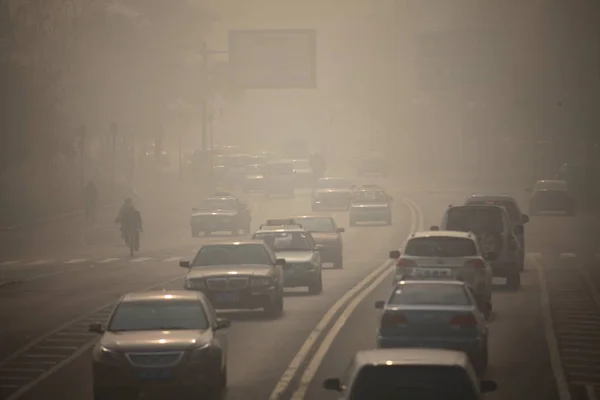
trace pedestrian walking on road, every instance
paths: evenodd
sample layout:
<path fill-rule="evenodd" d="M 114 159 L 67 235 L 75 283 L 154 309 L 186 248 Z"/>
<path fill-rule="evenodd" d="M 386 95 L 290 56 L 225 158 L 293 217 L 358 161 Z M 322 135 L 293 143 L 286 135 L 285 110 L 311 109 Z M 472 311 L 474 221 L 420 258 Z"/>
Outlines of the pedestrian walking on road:
<path fill-rule="evenodd" d="M 97 189 L 93 181 L 89 181 L 86 185 L 84 189 L 84 208 L 86 219 L 89 223 L 94 223 L 96 211 L 97 207 L 98 193 Z"/>

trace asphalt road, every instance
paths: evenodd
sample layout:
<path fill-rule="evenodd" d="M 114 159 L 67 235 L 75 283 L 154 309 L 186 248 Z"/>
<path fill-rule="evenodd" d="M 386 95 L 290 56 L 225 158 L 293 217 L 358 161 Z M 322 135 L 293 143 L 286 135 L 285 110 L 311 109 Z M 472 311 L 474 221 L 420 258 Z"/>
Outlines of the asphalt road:
<path fill-rule="evenodd" d="M 396 200 L 394 206 L 395 218 L 393 227 L 370 226 L 349 228 L 346 213 L 333 213 L 338 223 L 345 228 L 345 269 L 324 271 L 324 294 L 310 297 L 301 291 L 291 290 L 285 298 L 285 315 L 277 321 L 266 321 L 251 313 L 227 314 L 233 321 L 230 331 L 229 386 L 225 399 L 274 399 L 273 392 L 280 389 L 281 398 L 332 399 L 336 396 L 319 388 L 323 379 L 341 374 L 355 350 L 373 348 L 378 314 L 373 306 L 374 300 L 386 298 L 390 283 L 385 271 L 389 270 L 388 251 L 399 247 L 411 228 L 438 223 L 446 205 L 459 203 L 468 193 L 454 190 L 406 192 L 387 183 Z M 587 216 L 567 217 L 533 217 L 527 228 L 527 264 L 522 287 L 518 292 L 505 291 L 500 279 L 494 295 L 495 314 L 490 324 L 490 365 L 488 376 L 498 382 L 499 388 L 489 399 L 571 400 L 561 395 L 563 373 L 568 381 L 573 400 L 598 400 L 588 395 L 600 380 L 600 315 L 592 295 L 594 288 L 588 275 L 596 277 L 599 258 L 595 258 L 596 243 L 588 237 L 598 234 L 596 221 Z M 189 258 L 207 238 L 190 238 L 187 216 L 194 199 L 181 199 L 178 206 L 149 208 L 157 211 L 145 214 L 146 224 L 141 253 L 133 260 L 126 257 L 126 249 L 118 245 L 118 234 L 108 229 L 108 222 L 97 224 L 105 228 L 80 230 L 88 236 L 96 234 L 97 240 L 58 249 L 50 256 L 32 250 L 13 258 L 27 261 L 1 265 L 2 279 L 15 282 L 0 287 L 1 321 L 0 360 L 4 360 L 18 348 L 76 318 L 114 301 L 121 293 L 148 287 L 181 288 L 184 271 L 177 266 L 178 258 Z M 107 315 L 105 310 L 70 324 L 49 339 L 64 346 L 52 359 L 52 351 L 41 343 L 10 363 L 0 362 L 0 390 L 13 390 L 38 373 L 32 370 L 46 371 L 55 364 L 80 349 L 78 356 L 23 393 L 22 399 L 91 399 L 90 353 L 84 345 L 94 338 L 85 334 L 85 324 Z M 254 215 L 253 228 L 268 218 L 309 212 L 308 196 L 266 201 L 252 194 L 249 199 Z M 377 268 L 384 272 L 374 275 L 369 283 L 364 279 Z M 409 206 L 400 199 L 403 195 L 417 204 Z M 43 259 L 51 261 L 42 265 L 27 265 Z M 305 351 L 307 338 L 315 344 Z M 361 281 L 365 290 L 353 289 Z M 47 358 L 29 357 L 36 354 L 46 354 Z"/>

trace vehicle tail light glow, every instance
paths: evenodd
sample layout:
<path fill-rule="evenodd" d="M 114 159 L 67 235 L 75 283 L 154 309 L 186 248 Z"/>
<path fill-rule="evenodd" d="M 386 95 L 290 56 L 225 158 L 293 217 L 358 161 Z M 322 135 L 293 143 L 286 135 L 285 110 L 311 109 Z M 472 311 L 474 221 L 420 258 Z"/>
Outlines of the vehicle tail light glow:
<path fill-rule="evenodd" d="M 452 318 L 453 319 L 449 322 L 451 326 L 460 327 L 473 327 L 477 325 L 477 321 L 475 317 L 471 314 L 465 314 L 463 315 L 458 315 Z"/>
<path fill-rule="evenodd" d="M 412 267 L 416 266 L 416 263 L 414 261 L 405 259 L 403 258 L 399 258 L 396 263 L 396 267 Z"/>
<path fill-rule="evenodd" d="M 397 313 L 385 313 L 382 317 L 382 327 L 395 327 L 405 325 L 409 324 L 406 318 L 403 314 Z"/>
<path fill-rule="evenodd" d="M 485 263 L 483 259 L 479 258 L 478 258 L 476 259 L 475 259 L 467 261 L 466 266 L 479 269 L 485 268 Z"/>

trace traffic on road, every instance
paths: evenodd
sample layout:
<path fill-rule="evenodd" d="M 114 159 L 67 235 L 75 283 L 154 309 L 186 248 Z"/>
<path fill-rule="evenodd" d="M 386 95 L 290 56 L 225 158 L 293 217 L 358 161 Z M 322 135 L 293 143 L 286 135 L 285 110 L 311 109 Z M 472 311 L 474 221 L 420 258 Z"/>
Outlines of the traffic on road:
<path fill-rule="evenodd" d="M 1 333 L 0 350 L 0 399 L 113 399 L 178 398 L 243 400 L 252 399 L 457 399 L 597 400 L 600 383 L 600 297 L 596 269 L 600 261 L 592 244 L 582 239 L 595 232 L 597 217 L 565 206 L 562 214 L 542 211 L 541 183 L 533 194 L 518 189 L 512 193 L 465 189 L 431 192 L 410 189 L 385 171 L 373 171 L 379 164 L 368 164 L 371 175 L 347 176 L 311 173 L 309 160 L 268 158 L 257 155 L 243 158 L 247 164 L 223 169 L 217 189 L 176 199 L 170 207 L 151 205 L 152 199 L 126 200 L 136 213 L 144 215 L 144 230 L 135 219 L 136 242 L 132 246 L 127 231 L 115 226 L 112 215 L 99 213 L 92 227 L 57 220 L 50 222 L 55 228 L 32 227 L 38 240 L 63 228 L 97 241 L 57 245 L 46 255 L 47 246 L 20 252 L 7 247 L 0 260 Z M 526 214 L 529 200 L 535 213 Z"/>

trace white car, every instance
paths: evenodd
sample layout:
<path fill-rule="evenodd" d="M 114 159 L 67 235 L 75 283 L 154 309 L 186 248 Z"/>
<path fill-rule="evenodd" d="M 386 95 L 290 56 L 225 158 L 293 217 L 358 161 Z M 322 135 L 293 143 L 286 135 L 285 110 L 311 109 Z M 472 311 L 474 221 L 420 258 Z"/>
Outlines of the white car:
<path fill-rule="evenodd" d="M 458 279 L 463 281 L 471 287 L 479 302 L 486 317 L 492 312 L 492 280 L 493 276 L 491 267 L 486 260 L 489 256 L 483 254 L 476 235 L 470 232 L 446 231 L 430 231 L 418 232 L 411 235 L 404 244 L 402 252 L 396 250 L 389 253 L 390 258 L 396 259 L 396 270 L 394 278 L 394 283 L 412 278 L 419 279 Z"/>

